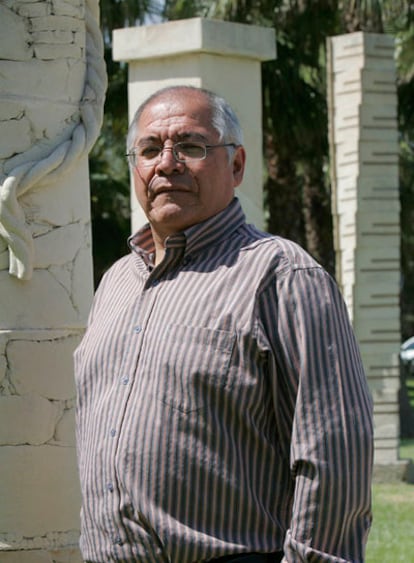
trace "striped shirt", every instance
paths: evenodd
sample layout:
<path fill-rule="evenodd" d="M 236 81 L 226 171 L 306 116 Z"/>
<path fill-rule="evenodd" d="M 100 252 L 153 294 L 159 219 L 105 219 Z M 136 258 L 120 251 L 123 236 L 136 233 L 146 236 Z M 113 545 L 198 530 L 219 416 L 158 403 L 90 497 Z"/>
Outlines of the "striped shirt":
<path fill-rule="evenodd" d="M 166 240 L 166 254 L 161 264 L 153 267 L 153 242 L 148 225 L 130 239 L 131 252 L 106 272 L 95 297 L 87 330 L 75 354 L 77 392 L 77 428 L 79 467 L 83 498 L 80 547 L 85 561 L 104 563 L 115 561 L 190 563 L 232 553 L 284 551 L 286 562 L 318 561 L 323 562 L 362 561 L 370 520 L 370 483 L 372 460 L 372 407 L 357 345 L 336 282 L 302 249 L 290 241 L 261 232 L 247 223 L 237 198 L 225 211 Z"/>

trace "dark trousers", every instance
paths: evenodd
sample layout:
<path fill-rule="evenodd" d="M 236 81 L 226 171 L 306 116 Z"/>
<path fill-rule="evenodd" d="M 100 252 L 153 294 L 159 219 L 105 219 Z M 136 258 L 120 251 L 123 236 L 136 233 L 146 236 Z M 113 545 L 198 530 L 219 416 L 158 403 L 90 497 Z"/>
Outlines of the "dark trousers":
<path fill-rule="evenodd" d="M 283 556 L 282 550 L 277 552 L 267 553 L 249 553 L 233 554 L 227 555 L 217 558 L 211 560 L 207 563 L 281 563 Z"/>

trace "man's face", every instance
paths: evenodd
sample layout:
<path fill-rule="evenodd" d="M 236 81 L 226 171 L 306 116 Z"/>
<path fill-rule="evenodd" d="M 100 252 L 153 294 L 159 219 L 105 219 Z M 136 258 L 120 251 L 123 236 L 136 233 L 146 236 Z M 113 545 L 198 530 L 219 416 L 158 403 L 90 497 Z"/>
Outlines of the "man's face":
<path fill-rule="evenodd" d="M 244 169 L 245 153 L 242 147 L 236 148 L 230 159 L 226 148 L 221 147 L 207 151 L 206 159 L 182 163 L 176 161 L 171 150 L 165 150 L 157 163 L 150 167 L 138 167 L 133 169 L 135 190 L 138 199 L 151 225 L 154 235 L 161 239 L 201 222 L 223 210 L 231 201 L 234 195 L 234 188 L 241 183 Z M 206 97 L 201 93 L 184 90 L 156 98 L 146 108 L 142 114 L 138 123 L 138 135 L 134 146 L 144 146 L 149 143 L 166 148 L 180 141 L 195 141 L 213 145 L 220 143 L 218 134 L 211 125 L 211 113 Z"/>

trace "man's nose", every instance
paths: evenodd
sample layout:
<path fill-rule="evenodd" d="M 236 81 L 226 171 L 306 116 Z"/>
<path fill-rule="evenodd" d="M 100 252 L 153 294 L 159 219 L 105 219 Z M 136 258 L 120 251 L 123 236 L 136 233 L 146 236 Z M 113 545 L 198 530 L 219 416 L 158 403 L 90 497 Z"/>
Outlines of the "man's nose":
<path fill-rule="evenodd" d="M 168 146 L 163 148 L 163 149 L 159 155 L 159 158 L 156 166 L 158 170 L 163 171 L 166 173 L 171 173 L 171 171 L 178 170 L 182 168 L 184 163 L 177 160 L 172 146 Z"/>

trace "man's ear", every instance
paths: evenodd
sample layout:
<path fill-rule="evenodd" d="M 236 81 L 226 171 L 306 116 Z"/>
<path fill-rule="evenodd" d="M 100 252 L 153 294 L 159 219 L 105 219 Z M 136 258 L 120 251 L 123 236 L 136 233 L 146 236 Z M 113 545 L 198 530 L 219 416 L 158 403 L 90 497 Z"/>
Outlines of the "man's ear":
<path fill-rule="evenodd" d="M 243 179 L 246 160 L 246 154 L 245 150 L 243 146 L 240 146 L 235 149 L 235 153 L 233 157 L 233 172 L 234 188 L 240 185 Z"/>

